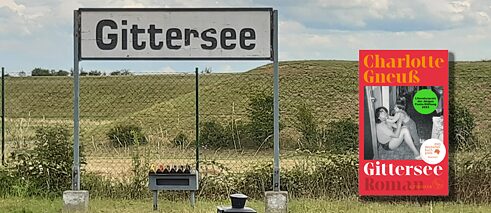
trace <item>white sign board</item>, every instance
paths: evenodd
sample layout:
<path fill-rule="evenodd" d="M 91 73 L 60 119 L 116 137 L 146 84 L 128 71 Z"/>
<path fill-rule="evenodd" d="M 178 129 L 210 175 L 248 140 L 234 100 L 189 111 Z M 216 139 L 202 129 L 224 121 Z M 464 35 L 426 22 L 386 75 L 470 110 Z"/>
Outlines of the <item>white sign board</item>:
<path fill-rule="evenodd" d="M 79 21 L 80 31 L 80 60 L 103 59 L 151 59 L 205 59 L 209 60 L 216 59 L 242 60 L 247 59 L 263 59 L 272 60 L 272 8 L 242 8 L 232 9 L 228 8 L 172 9 L 107 9 L 103 8 L 93 9 L 79 9 L 80 17 Z"/>

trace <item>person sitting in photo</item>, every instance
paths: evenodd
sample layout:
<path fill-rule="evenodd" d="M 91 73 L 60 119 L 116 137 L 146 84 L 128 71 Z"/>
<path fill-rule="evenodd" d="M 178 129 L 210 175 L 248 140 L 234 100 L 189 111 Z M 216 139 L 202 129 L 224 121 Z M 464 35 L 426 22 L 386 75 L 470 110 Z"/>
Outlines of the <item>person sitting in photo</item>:
<path fill-rule="evenodd" d="M 375 110 L 375 116 L 377 137 L 377 141 L 381 144 L 382 148 L 388 150 L 392 150 L 400 146 L 403 141 L 408 145 L 417 160 L 421 159 L 419 151 L 417 150 L 415 146 L 412 138 L 410 132 L 407 127 L 402 127 L 403 119 L 399 119 L 396 123 L 389 122 L 387 121 L 388 117 L 388 110 L 384 107 L 380 107 Z"/>
<path fill-rule="evenodd" d="M 443 87 L 439 86 L 435 86 L 437 87 L 433 87 L 434 92 L 437 94 L 438 101 L 438 105 L 435 111 L 436 115 L 438 116 L 442 116 L 443 114 Z"/>
<path fill-rule="evenodd" d="M 409 116 L 405 110 L 405 106 L 403 102 L 397 102 L 394 108 L 394 112 L 395 112 L 394 116 L 389 116 L 387 120 L 388 122 L 395 123 L 399 120 L 401 120 L 403 124 L 403 126 L 407 127 L 410 133 L 413 140 L 413 141 L 417 142 L 422 143 L 422 139 L 420 137 L 418 133 L 416 124 L 414 120 Z"/>

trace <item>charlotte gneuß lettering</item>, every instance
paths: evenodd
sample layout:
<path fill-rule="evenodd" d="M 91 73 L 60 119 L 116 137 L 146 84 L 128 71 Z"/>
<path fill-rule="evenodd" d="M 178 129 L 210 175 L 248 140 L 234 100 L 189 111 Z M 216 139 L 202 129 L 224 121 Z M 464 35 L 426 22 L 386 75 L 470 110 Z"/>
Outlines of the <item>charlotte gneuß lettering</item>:
<path fill-rule="evenodd" d="M 172 50 L 178 50 L 184 46 L 191 46 L 191 38 L 200 38 L 200 47 L 205 50 L 215 50 L 219 44 L 221 49 L 230 50 L 234 49 L 238 47 L 245 50 L 251 50 L 255 48 L 256 31 L 251 28 L 244 28 L 237 32 L 234 28 L 224 28 L 219 31 L 213 28 L 208 28 L 199 33 L 196 29 L 183 28 L 185 29 L 174 28 L 164 29 L 156 28 L 155 24 L 150 24 L 147 28 L 142 28 L 136 24 L 129 26 L 127 20 L 121 20 L 121 27 L 113 20 L 105 19 L 98 22 L 96 28 L 96 42 L 99 49 L 106 50 L 112 50 L 116 48 L 118 43 L 118 39 L 121 39 L 121 50 L 128 50 L 128 38 L 131 37 L 132 45 L 133 50 L 142 50 L 149 47 L 153 50 L 159 50 L 165 47 Z M 165 41 L 157 40 L 156 37 L 161 34 L 165 36 Z M 141 39 L 139 35 L 148 34 L 148 40 Z M 106 41 L 102 38 L 107 38 Z M 184 41 L 182 42 L 175 42 L 177 41 Z"/>

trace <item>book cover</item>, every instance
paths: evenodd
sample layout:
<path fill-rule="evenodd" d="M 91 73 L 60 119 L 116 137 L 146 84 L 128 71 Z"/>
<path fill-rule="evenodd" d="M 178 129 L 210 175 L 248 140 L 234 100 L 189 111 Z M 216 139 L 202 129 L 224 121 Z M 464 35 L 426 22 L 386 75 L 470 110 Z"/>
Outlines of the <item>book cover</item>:
<path fill-rule="evenodd" d="M 360 141 L 359 148 L 359 195 L 364 196 L 390 196 L 394 195 L 405 196 L 447 196 L 449 191 L 448 182 L 448 97 L 449 91 L 448 87 L 449 75 L 447 50 L 359 50 L 359 135 Z"/>

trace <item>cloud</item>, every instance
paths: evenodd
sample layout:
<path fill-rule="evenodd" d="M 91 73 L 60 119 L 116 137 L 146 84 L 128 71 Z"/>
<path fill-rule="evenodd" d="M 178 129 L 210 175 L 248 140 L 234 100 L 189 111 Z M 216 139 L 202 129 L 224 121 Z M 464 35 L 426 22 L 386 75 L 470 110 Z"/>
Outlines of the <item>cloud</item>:
<path fill-rule="evenodd" d="M 25 10 L 25 6 L 21 4 L 17 4 L 15 1 L 11 0 L 4 0 L 0 2 L 0 8 L 6 7 L 7 8 L 15 12 L 20 13 Z"/>
<path fill-rule="evenodd" d="M 402 0 L 398 1 L 378 0 L 361 0 L 349 1 L 327 0 L 304 0 L 301 7 L 293 1 L 288 1 L 282 2 L 280 14 L 285 18 L 299 21 L 309 28 L 352 31 L 361 30 L 396 31 L 442 30 L 473 26 L 490 23 L 483 21 L 483 17 L 489 14 L 489 10 L 483 11 L 483 5 L 489 5 L 488 1 L 482 0 L 469 1 L 425 0 Z"/>
<path fill-rule="evenodd" d="M 478 60 L 491 57 L 491 39 L 491 3 L 487 0 L 400 0 L 396 1 L 384 0 L 280 0 L 164 0 L 42 0 L 0 0 L 0 50 L 0 57 L 9 69 L 17 72 L 23 70 L 28 71 L 35 67 L 42 67 L 69 70 L 73 63 L 73 10 L 83 7 L 262 7 L 272 7 L 279 10 L 280 50 L 279 56 L 281 60 L 312 59 L 357 59 L 358 49 L 449 49 L 455 52 L 457 59 Z M 84 66 L 109 70 L 124 67 L 136 71 L 155 70 L 161 72 L 170 72 L 182 70 L 194 70 L 194 66 L 205 67 L 213 67 L 215 72 L 228 71 L 241 71 L 265 62 L 201 62 L 191 63 L 169 62 L 163 68 L 161 63 L 145 62 L 139 63 L 128 62 L 108 63 L 83 62 Z"/>
<path fill-rule="evenodd" d="M 169 66 L 165 66 L 161 71 L 161 72 L 166 73 L 176 73 L 176 70 Z"/>

